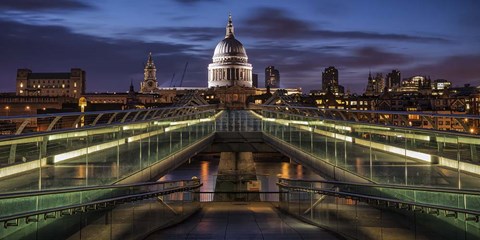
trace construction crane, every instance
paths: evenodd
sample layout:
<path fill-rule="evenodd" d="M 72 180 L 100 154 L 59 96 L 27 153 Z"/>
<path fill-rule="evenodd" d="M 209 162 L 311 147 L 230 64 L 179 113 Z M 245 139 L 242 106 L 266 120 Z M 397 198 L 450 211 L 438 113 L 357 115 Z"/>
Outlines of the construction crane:
<path fill-rule="evenodd" d="M 170 87 L 174 87 L 173 82 L 175 77 L 175 73 L 174 72 L 170 82 Z"/>
<path fill-rule="evenodd" d="M 184 79 L 185 74 L 187 69 L 188 64 L 188 60 L 185 65 L 184 69 L 180 82 L 179 87 L 181 87 Z"/>

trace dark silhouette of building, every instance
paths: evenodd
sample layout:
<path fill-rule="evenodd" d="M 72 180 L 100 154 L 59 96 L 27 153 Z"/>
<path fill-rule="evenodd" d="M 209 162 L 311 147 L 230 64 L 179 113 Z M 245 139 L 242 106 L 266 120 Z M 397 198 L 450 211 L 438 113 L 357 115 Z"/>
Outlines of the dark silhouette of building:
<path fill-rule="evenodd" d="M 401 85 L 401 74 L 399 70 L 395 69 L 394 70 L 386 75 L 385 81 L 385 85 L 386 91 L 394 91 L 400 87 Z"/>
<path fill-rule="evenodd" d="M 252 87 L 257 88 L 258 88 L 258 74 L 252 74 Z"/>
<path fill-rule="evenodd" d="M 326 67 L 323 73 L 322 71 L 322 92 L 330 92 L 337 95 L 339 94 L 343 94 L 344 92 L 344 87 L 340 85 L 339 84 L 339 75 L 338 71 L 335 67 L 331 66 L 327 68 Z"/>
<path fill-rule="evenodd" d="M 265 70 L 265 87 L 275 88 L 279 88 L 280 86 L 280 74 L 278 70 L 273 66 L 268 66 Z"/>

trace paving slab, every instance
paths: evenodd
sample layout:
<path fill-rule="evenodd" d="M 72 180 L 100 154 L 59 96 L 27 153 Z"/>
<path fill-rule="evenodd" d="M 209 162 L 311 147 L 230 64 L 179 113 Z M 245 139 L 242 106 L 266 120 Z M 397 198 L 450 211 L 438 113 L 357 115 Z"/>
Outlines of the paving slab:
<path fill-rule="evenodd" d="M 241 203 L 231 202 L 217 202 L 213 203 L 204 203 L 201 211 L 185 221 L 179 224 L 156 232 L 152 234 L 147 238 L 148 240 L 161 239 L 245 239 L 277 240 L 314 239 L 326 240 L 343 239 L 338 236 L 324 229 L 314 226 L 282 213 L 278 211 L 272 203 L 264 202 Z"/>

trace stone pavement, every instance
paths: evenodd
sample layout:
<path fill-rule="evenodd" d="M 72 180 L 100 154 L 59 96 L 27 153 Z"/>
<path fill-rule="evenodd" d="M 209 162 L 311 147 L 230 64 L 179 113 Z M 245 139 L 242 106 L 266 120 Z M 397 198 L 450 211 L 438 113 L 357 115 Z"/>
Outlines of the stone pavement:
<path fill-rule="evenodd" d="M 201 211 L 182 223 L 156 232 L 152 234 L 146 239 L 150 240 L 155 239 L 253 239 L 272 239 L 279 240 L 283 239 L 287 240 L 302 239 L 321 239 L 330 240 L 342 238 L 330 232 L 318 227 L 303 222 L 297 219 L 279 212 L 272 203 L 264 202 L 216 202 L 214 203 L 204 203 Z"/>

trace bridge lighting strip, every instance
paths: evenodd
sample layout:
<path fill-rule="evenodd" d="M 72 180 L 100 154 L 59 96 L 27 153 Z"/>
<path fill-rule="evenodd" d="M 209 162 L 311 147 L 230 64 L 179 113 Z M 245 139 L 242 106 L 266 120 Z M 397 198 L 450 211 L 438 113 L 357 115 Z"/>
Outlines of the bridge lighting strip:
<path fill-rule="evenodd" d="M 54 163 L 56 163 L 87 154 L 93 153 L 99 151 L 118 146 L 122 145 L 126 143 L 137 141 L 168 132 L 183 128 L 183 127 L 197 124 L 201 122 L 206 122 L 215 120 L 213 118 L 206 118 L 202 119 L 190 120 L 178 122 L 170 122 L 171 126 L 164 129 L 161 129 L 146 133 L 144 133 L 134 136 L 100 144 L 93 146 L 72 151 L 65 153 L 59 154 L 54 156 Z"/>
<path fill-rule="evenodd" d="M 4 177 L 24 172 L 36 169 L 40 166 L 39 165 L 40 163 L 43 167 L 46 163 L 46 158 L 42 158 L 41 160 L 37 160 L 31 161 L 24 163 L 18 164 L 11 166 L 0 168 L 0 179 Z"/>
<path fill-rule="evenodd" d="M 330 137 L 337 139 L 342 140 L 349 142 L 353 142 L 353 138 L 349 136 L 337 133 L 334 133 L 319 129 L 314 129 L 313 132 L 318 134 Z"/>
<path fill-rule="evenodd" d="M 415 159 L 427 162 L 432 162 L 432 155 L 415 151 L 403 149 L 403 148 L 396 147 L 387 145 L 380 143 L 373 142 L 366 140 L 355 138 L 354 140 L 356 144 L 367 147 L 371 147 L 371 148 L 388 152 L 393 153 L 400 155 L 409 157 Z"/>
<path fill-rule="evenodd" d="M 252 114 L 253 114 L 264 121 L 271 122 L 276 122 L 280 124 L 282 124 L 286 126 L 290 126 L 291 124 L 296 125 L 313 126 L 320 125 L 334 128 L 338 130 L 342 130 L 351 132 L 352 128 L 348 126 L 344 126 L 335 124 L 326 123 L 323 121 L 309 121 L 289 120 L 284 119 L 268 118 L 264 117 L 261 115 L 251 110 Z M 312 130 L 308 130 L 306 131 L 310 131 Z"/>
<path fill-rule="evenodd" d="M 138 124 L 132 124 L 125 126 L 122 127 L 122 130 L 131 130 L 144 129 L 151 125 L 148 123 L 140 123 Z"/>
<path fill-rule="evenodd" d="M 125 139 L 120 139 L 118 140 L 100 144 L 93 146 L 72 151 L 60 154 L 54 156 L 53 161 L 55 163 L 56 163 L 69 159 L 77 157 L 84 155 L 88 153 L 88 154 L 107 149 L 125 144 Z"/>
<path fill-rule="evenodd" d="M 480 175 L 480 165 L 464 162 L 460 162 L 460 163 L 456 160 L 440 157 L 439 160 L 439 164 L 442 165 L 455 169 L 459 168 L 462 171 L 472 173 L 479 175 Z"/>

